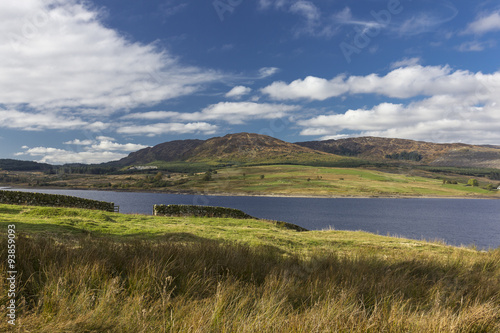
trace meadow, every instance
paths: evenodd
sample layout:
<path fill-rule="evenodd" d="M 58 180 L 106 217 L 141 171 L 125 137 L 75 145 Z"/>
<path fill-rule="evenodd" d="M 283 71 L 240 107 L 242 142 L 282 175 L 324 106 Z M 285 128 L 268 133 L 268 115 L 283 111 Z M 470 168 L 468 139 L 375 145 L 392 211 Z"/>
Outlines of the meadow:
<path fill-rule="evenodd" d="M 479 251 L 472 247 L 452 247 L 438 241 L 427 242 L 356 232 L 330 230 L 297 232 L 263 220 L 245 219 L 141 216 L 78 209 L 0 205 L 1 271 L 6 272 L 7 225 L 16 224 L 16 252 L 18 276 L 17 324 L 13 332 L 340 332 L 498 332 L 500 328 L 500 250 Z M 3 313 L 7 299 L 5 282 L 0 285 L 0 301 Z M 0 322 L 0 331 L 11 329 L 5 319 Z"/>
<path fill-rule="evenodd" d="M 466 186 L 469 177 L 455 175 L 448 179 L 455 179 L 457 184 L 443 184 L 443 178 L 428 172 L 419 170 L 395 169 L 390 173 L 374 169 L 317 167 L 293 165 L 270 165 L 260 166 L 219 169 L 210 181 L 206 181 L 203 174 L 191 177 L 185 183 L 177 185 L 175 188 L 210 193 L 221 193 L 255 195 L 282 195 L 342 197 L 479 197 L 497 197 L 497 191 L 490 191 L 483 188 L 487 181 L 481 178 L 481 186 Z"/>
<path fill-rule="evenodd" d="M 205 173 L 194 169 L 186 174 L 161 170 L 154 170 L 149 172 L 101 175 L 75 174 L 47 175 L 35 172 L 11 172 L 0 179 L 18 180 L 3 183 L 15 187 L 60 188 L 165 192 L 168 193 L 194 193 L 240 195 L 312 196 L 337 197 L 459 197 L 500 198 L 496 188 L 500 185 L 499 181 L 491 180 L 485 177 L 428 171 L 416 168 L 385 168 L 381 170 L 374 168 L 358 168 L 322 167 L 298 165 L 262 165 L 254 166 L 225 167 L 211 170 L 208 181 Z M 477 179 L 480 186 L 466 186 L 471 178 Z M 488 184 L 492 189 L 487 189 Z"/>

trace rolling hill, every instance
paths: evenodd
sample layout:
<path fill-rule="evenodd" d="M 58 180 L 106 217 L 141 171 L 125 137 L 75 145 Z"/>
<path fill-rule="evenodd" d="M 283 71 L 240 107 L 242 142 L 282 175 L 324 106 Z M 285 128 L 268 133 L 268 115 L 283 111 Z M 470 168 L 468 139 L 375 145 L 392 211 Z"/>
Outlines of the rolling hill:
<path fill-rule="evenodd" d="M 113 163 L 120 166 L 126 166 L 151 163 L 156 161 L 171 162 L 202 163 L 214 165 L 223 164 L 237 164 L 241 165 L 260 164 L 333 164 L 345 162 L 359 163 L 358 159 L 340 156 L 326 152 L 316 150 L 280 140 L 269 136 L 250 133 L 237 133 L 219 137 L 215 137 L 204 141 L 200 140 L 186 140 L 166 142 L 150 148 L 146 148 L 133 153 L 123 159 Z"/>
<path fill-rule="evenodd" d="M 405 164 L 444 167 L 500 169 L 500 146 L 486 145 L 481 146 L 461 143 L 442 144 L 402 139 L 371 137 L 362 137 L 332 140 L 290 143 L 269 136 L 251 133 L 238 133 L 202 140 L 193 139 L 166 142 L 131 153 L 121 160 L 90 166 L 100 168 L 105 167 L 122 168 L 134 165 L 156 164 L 160 166 L 178 164 L 183 171 L 188 166 L 202 170 L 212 166 L 231 165 L 251 165 L 292 164 L 316 166 L 356 167 L 374 163 L 378 165 Z M 22 171 L 45 171 L 57 167 L 35 162 L 2 159 L 0 163 L 0 169 Z"/>
<path fill-rule="evenodd" d="M 500 146 L 486 146 L 470 145 L 461 143 L 443 144 L 411 140 L 373 137 L 359 137 L 343 139 L 319 141 L 299 142 L 295 144 L 305 147 L 333 154 L 345 156 L 352 156 L 372 161 L 391 161 L 385 156 L 390 155 L 400 156 L 403 152 L 414 152 L 420 156 L 419 164 L 447 167 L 490 168 L 500 168 Z"/>
<path fill-rule="evenodd" d="M 0 159 L 0 170 L 11 171 L 44 171 L 52 169 L 52 167 L 50 164 L 34 162 L 35 161 L 26 161 L 10 159 Z"/>
<path fill-rule="evenodd" d="M 157 161 L 173 162 L 174 161 L 183 161 L 191 156 L 193 149 L 194 149 L 205 142 L 202 140 L 177 140 L 159 144 L 152 147 L 145 148 L 130 154 L 126 157 L 118 161 L 111 162 L 109 163 L 121 166 L 127 166 L 141 164 L 146 164 Z"/>

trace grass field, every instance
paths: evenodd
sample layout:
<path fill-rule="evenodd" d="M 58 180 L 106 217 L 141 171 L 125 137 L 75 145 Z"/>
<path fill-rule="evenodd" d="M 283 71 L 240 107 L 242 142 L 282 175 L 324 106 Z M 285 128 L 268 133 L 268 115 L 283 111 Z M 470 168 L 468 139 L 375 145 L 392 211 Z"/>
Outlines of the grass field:
<path fill-rule="evenodd" d="M 299 195 L 322 196 L 352 196 L 356 197 L 369 196 L 434 196 L 439 197 L 498 196 L 496 191 L 489 191 L 480 187 L 466 186 L 467 179 L 458 179 L 464 183 L 443 185 L 442 179 L 424 177 L 405 171 L 391 173 L 375 170 L 356 168 L 339 168 L 281 165 L 259 166 L 221 169 L 213 176 L 211 181 L 203 181 L 203 175 L 191 178 L 185 183 L 176 187 L 180 189 L 189 189 L 201 192 L 216 193 L 232 193 L 258 195 Z"/>
<path fill-rule="evenodd" d="M 376 169 L 319 167 L 295 165 L 265 165 L 261 166 L 233 167 L 221 168 L 211 175 L 211 180 L 206 182 L 204 173 L 162 173 L 159 179 L 155 179 L 158 170 L 146 174 L 96 175 L 45 175 L 38 173 L 20 172 L 2 176 L 11 179 L 20 179 L 18 183 L 0 183 L 0 185 L 43 187 L 142 191 L 153 191 L 216 194 L 259 195 L 359 197 L 481 197 L 500 198 L 497 190 L 491 191 L 484 188 L 490 183 L 496 188 L 499 183 L 485 178 L 478 178 L 480 186 L 476 187 L 466 186 L 470 177 L 451 174 L 445 175 L 417 169 L 395 168 L 382 171 Z M 443 179 L 456 180 L 458 184 L 443 184 Z M 192 165 L 194 171 L 198 165 Z"/>
<path fill-rule="evenodd" d="M 14 332 L 343 332 L 498 332 L 500 328 L 500 249 L 483 252 L 470 248 L 458 248 L 439 243 L 388 237 L 366 233 L 329 230 L 300 232 L 281 228 L 267 221 L 206 218 L 174 218 L 132 215 L 73 209 L 0 205 L 1 270 L 6 273 L 7 225 L 16 224 L 16 268 L 18 272 L 17 324 Z M 0 284 L 0 304 L 7 304 L 6 282 Z M 10 328 L 4 317 L 0 324 L 0 332 Z"/>

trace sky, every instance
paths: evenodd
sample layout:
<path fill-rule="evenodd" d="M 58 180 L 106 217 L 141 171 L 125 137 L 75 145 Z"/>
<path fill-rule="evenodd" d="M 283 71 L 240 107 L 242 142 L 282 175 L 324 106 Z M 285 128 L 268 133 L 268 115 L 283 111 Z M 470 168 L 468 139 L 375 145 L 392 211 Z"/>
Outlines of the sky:
<path fill-rule="evenodd" d="M 25 0 L 0 2 L 0 157 L 59 164 L 70 163 L 99 163 L 119 159 L 134 151 L 168 141 L 186 139 L 205 139 L 230 133 L 249 132 L 268 135 L 290 142 L 335 139 L 363 136 L 401 138 L 442 143 L 453 142 L 500 145 L 500 5 L 499 1 L 391 0 L 206 0 L 202 1 L 172 0 Z"/>

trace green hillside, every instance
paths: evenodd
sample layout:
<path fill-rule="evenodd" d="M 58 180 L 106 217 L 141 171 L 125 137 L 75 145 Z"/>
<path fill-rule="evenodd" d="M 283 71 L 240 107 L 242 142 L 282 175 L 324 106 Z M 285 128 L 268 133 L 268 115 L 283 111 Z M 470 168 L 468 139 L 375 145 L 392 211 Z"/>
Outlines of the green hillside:
<path fill-rule="evenodd" d="M 132 215 L 73 209 L 0 205 L 0 234 L 5 244 L 7 225 L 14 224 L 16 228 L 17 312 L 16 327 L 12 330 L 6 320 L 0 321 L 0 331 L 38 332 L 300 332 L 495 332 L 500 330 L 500 250 L 481 252 L 471 248 L 456 248 L 444 244 L 374 235 L 369 233 L 328 230 L 300 232 L 280 228 L 266 221 L 206 218 L 174 218 Z M 7 304 L 6 284 L 0 284 L 0 303 Z M 0 251 L 2 258 L 6 258 L 8 246 L 1 246 Z M 7 272 L 7 260 L 1 260 L 0 269 Z"/>

